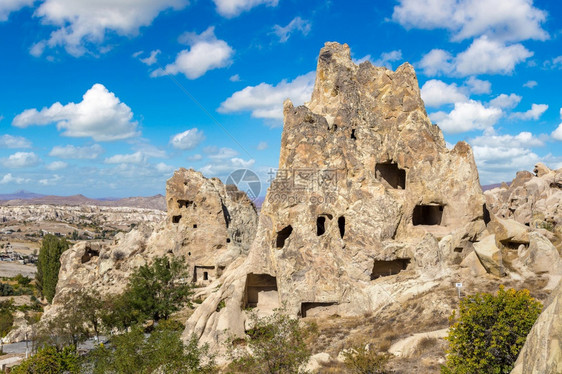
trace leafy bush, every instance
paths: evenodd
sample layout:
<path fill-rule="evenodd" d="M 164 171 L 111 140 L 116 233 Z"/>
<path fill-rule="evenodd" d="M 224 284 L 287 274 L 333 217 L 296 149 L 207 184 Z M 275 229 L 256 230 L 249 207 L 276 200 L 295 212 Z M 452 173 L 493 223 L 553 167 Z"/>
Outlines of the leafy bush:
<path fill-rule="evenodd" d="M 90 353 L 87 358 L 89 367 L 95 373 L 117 373 L 121 374 L 152 373 L 199 373 L 203 374 L 215 372 L 214 357 L 209 355 L 208 346 L 198 347 L 197 339 L 193 336 L 186 346 L 181 340 L 181 332 L 173 329 L 169 329 L 165 326 L 158 326 L 147 339 L 141 328 L 137 326 L 129 332 L 113 337 L 109 346 L 101 345 Z"/>
<path fill-rule="evenodd" d="M 24 287 L 28 286 L 31 282 L 31 278 L 24 276 L 21 274 L 17 274 L 13 279 L 20 285 Z"/>
<path fill-rule="evenodd" d="M 250 315 L 251 324 L 253 328 L 246 334 L 245 344 L 241 344 L 241 339 L 230 338 L 228 343 L 229 357 L 233 360 L 230 369 L 236 372 L 251 373 L 292 374 L 302 372 L 301 367 L 307 363 L 311 356 L 311 352 L 306 343 L 306 339 L 316 332 L 313 325 L 301 326 L 299 320 L 290 317 L 281 310 L 277 310 L 270 316 L 259 318 L 255 312 Z"/>
<path fill-rule="evenodd" d="M 531 328 L 539 315 L 543 305 L 531 297 L 528 290 L 517 291 L 512 289 L 506 290 L 501 286 L 496 296 L 484 293 L 468 296 L 461 300 L 459 320 L 452 325 L 447 339 L 449 343 L 447 366 L 442 368 L 442 373 L 509 373 L 513 366 Z M 450 321 L 455 319 L 454 311 Z"/>
<path fill-rule="evenodd" d="M 386 366 L 389 360 L 389 355 L 379 353 L 374 349 L 365 344 L 361 344 L 345 351 L 344 354 L 344 362 L 347 368 L 354 374 L 383 374 L 387 373 Z"/>
<path fill-rule="evenodd" d="M 9 284 L 0 282 L 0 296 L 13 296 L 15 292 L 14 293 L 14 288 Z"/>
<path fill-rule="evenodd" d="M 50 304 L 55 294 L 58 277 L 60 267 L 60 255 L 69 248 L 69 244 L 63 237 L 62 239 L 48 233 L 43 239 L 38 258 L 36 278 L 36 285 L 38 289 Z"/>
<path fill-rule="evenodd" d="M 14 321 L 13 314 L 14 308 L 12 299 L 8 301 L 0 302 L 0 337 L 4 337 L 13 327 L 13 319 Z"/>
<path fill-rule="evenodd" d="M 129 279 L 128 285 L 124 294 L 108 298 L 106 310 L 111 311 L 103 316 L 104 323 L 109 327 L 126 328 L 137 323 L 141 323 L 149 319 L 157 321 L 169 318 L 171 314 L 179 310 L 186 305 L 191 305 L 190 297 L 193 293 L 191 283 L 187 281 L 190 277 L 183 258 L 170 259 L 166 256 L 155 258 L 152 264 L 142 266 L 135 270 Z"/>
<path fill-rule="evenodd" d="M 75 351 L 75 347 L 66 347 L 62 349 L 58 349 L 53 346 L 46 346 L 38 350 L 36 354 L 25 360 L 19 365 L 13 368 L 11 372 L 13 374 L 26 374 L 30 373 L 37 374 L 76 373 L 79 373 L 79 358 Z"/>

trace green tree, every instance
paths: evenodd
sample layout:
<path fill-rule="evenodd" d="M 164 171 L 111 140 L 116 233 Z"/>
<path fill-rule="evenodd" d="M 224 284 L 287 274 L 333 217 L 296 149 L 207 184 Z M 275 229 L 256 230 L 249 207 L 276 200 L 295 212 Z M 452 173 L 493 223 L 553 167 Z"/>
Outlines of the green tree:
<path fill-rule="evenodd" d="M 207 345 L 199 347 L 196 337 L 192 337 L 186 346 L 181 340 L 181 331 L 169 328 L 170 324 L 162 324 L 162 327 L 157 326 L 154 332 L 147 338 L 139 326 L 132 328 L 130 332 L 114 336 L 109 347 L 101 345 L 89 354 L 87 366 L 91 368 L 94 374 L 111 373 L 127 374 L 146 373 L 199 373 L 203 374 L 215 372 L 214 357 L 209 354 Z"/>
<path fill-rule="evenodd" d="M 449 343 L 447 366 L 442 369 L 442 373 L 474 373 L 491 374 L 508 373 L 512 370 L 513 366 L 531 328 L 541 312 L 542 304 L 531 297 L 528 290 L 517 291 L 512 289 L 506 290 L 501 286 L 496 296 L 485 293 L 468 296 L 461 300 L 459 318 L 452 326 L 447 339 Z M 455 321 L 455 311 L 450 320 Z"/>
<path fill-rule="evenodd" d="M 12 328 L 14 319 L 13 316 L 13 312 L 15 308 L 13 304 L 13 300 L 6 301 L 0 302 L 0 338 L 5 336 Z"/>
<path fill-rule="evenodd" d="M 79 358 L 75 351 L 74 347 L 66 347 L 62 349 L 58 349 L 53 346 L 46 346 L 38 350 L 36 354 L 25 360 L 19 365 L 13 368 L 11 372 L 13 374 L 27 374 L 31 373 L 36 374 L 48 374 L 71 373 L 79 373 L 80 366 L 79 363 Z"/>
<path fill-rule="evenodd" d="M 281 309 L 277 309 L 272 315 L 260 318 L 255 312 L 250 315 L 250 323 L 253 327 L 248 333 L 244 344 L 240 344 L 240 339 L 229 338 L 228 346 L 229 354 L 232 360 L 231 368 L 234 372 L 273 374 L 293 374 L 303 372 L 300 368 L 310 360 L 311 352 L 305 341 L 316 332 L 314 325 L 301 325 L 300 321 L 289 316 Z M 249 347 L 250 354 L 245 347 Z"/>
<path fill-rule="evenodd" d="M 60 268 L 60 257 L 63 252 L 69 248 L 69 243 L 63 238 L 59 238 L 48 233 L 43 239 L 38 258 L 36 278 L 36 285 L 41 294 L 51 303 L 55 293 L 58 280 L 58 276 Z"/>
<path fill-rule="evenodd" d="M 103 303 L 98 293 L 93 291 L 75 290 L 61 296 L 62 311 L 47 321 L 39 331 L 36 340 L 41 344 L 51 345 L 61 349 L 67 346 L 72 346 L 77 347 L 79 343 L 83 342 L 93 335 L 98 337 L 101 329 L 101 319 Z"/>
<path fill-rule="evenodd" d="M 169 258 L 165 256 L 156 258 L 152 263 L 140 267 L 131 274 L 128 285 L 122 295 L 110 297 L 107 301 L 106 313 L 103 317 L 104 323 L 109 327 L 126 328 L 135 324 L 151 319 L 156 321 L 169 318 L 171 314 L 179 310 L 186 305 L 191 306 L 190 298 L 193 293 L 191 284 L 188 280 L 189 274 L 183 258 Z"/>

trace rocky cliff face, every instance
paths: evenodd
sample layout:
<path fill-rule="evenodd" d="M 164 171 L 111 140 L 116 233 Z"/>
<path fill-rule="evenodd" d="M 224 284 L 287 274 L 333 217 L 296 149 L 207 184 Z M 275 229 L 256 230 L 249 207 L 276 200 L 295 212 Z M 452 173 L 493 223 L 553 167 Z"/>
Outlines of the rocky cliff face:
<path fill-rule="evenodd" d="M 539 230 L 557 245 L 558 249 L 562 251 L 562 169 L 552 170 L 540 162 L 534 169 L 534 173 L 523 171 L 518 172 L 515 178 L 509 186 L 505 185 L 485 192 L 487 205 L 492 213 L 501 218 L 511 218 L 522 224 Z"/>
<path fill-rule="evenodd" d="M 352 63 L 348 46 L 328 42 L 320 52 L 315 87 L 310 103 L 295 108 L 289 100 L 284 103 L 284 125 L 278 174 L 269 190 L 261 211 L 256 238 L 245 263 L 228 271 L 220 289 L 210 295 L 188 320 L 185 336 L 195 332 L 205 342 L 215 343 L 221 340 L 224 329 L 236 334 L 243 334 L 246 328 L 246 308 L 256 308 L 262 315 L 283 304 L 293 316 L 332 315 L 352 316 L 374 311 L 395 300 L 411 297 L 432 287 L 431 281 L 450 271 L 449 265 L 463 260 L 473 249 L 473 244 L 485 229 L 483 199 L 471 148 L 462 141 L 451 150 L 447 149 L 440 129 L 429 121 L 421 99 L 415 72 L 409 64 L 402 65 L 395 72 L 365 62 L 358 66 Z M 217 312 L 217 307 L 222 300 L 227 306 Z"/>
<path fill-rule="evenodd" d="M 59 299 L 71 289 L 96 289 L 101 294 L 118 293 L 122 292 L 129 276 L 134 269 L 151 261 L 154 257 L 169 254 L 176 256 L 183 256 L 193 275 L 192 280 L 202 286 L 210 286 L 232 262 L 245 258 L 256 231 L 257 221 L 256 209 L 245 193 L 238 191 L 235 186 L 226 186 L 218 179 L 207 179 L 200 173 L 193 170 L 179 169 L 167 183 L 167 196 L 168 212 L 165 219 L 154 227 L 142 226 L 126 234 L 118 234 L 112 244 L 105 246 L 84 242 L 78 243 L 62 255 L 56 295 L 52 306 L 45 314 L 45 319 L 58 312 Z M 204 294 L 209 291 L 206 287 L 199 289 L 199 293 Z"/>
<path fill-rule="evenodd" d="M 562 372 L 562 284 L 560 284 L 552 294 L 544 310 L 535 323 L 528 336 L 515 364 L 512 374 L 536 373 L 553 374 L 557 374 Z"/>

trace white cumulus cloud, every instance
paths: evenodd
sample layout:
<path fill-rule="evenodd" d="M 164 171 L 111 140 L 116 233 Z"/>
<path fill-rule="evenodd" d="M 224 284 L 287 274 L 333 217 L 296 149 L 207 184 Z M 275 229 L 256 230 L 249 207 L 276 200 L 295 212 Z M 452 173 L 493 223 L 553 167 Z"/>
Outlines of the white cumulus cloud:
<path fill-rule="evenodd" d="M 283 101 L 289 97 L 295 105 L 300 105 L 309 100 L 314 86 L 315 76 L 315 71 L 310 73 L 300 76 L 291 81 L 283 80 L 275 86 L 267 83 L 262 83 L 256 86 L 249 86 L 241 90 L 236 92 L 222 103 L 217 110 L 222 113 L 228 113 L 244 111 L 252 111 L 252 117 L 278 120 L 283 118 Z"/>
<path fill-rule="evenodd" d="M 156 63 L 157 63 L 157 56 L 162 52 L 159 50 L 153 50 L 148 57 L 144 58 L 140 58 L 139 60 L 143 63 L 149 66 L 151 66 Z"/>
<path fill-rule="evenodd" d="M 378 59 L 372 62 L 376 66 L 383 66 L 389 69 L 392 69 L 392 65 L 391 62 L 393 62 L 400 61 L 402 58 L 402 54 L 401 50 L 393 50 L 395 51 L 386 52 L 382 53 L 379 59 Z"/>
<path fill-rule="evenodd" d="M 33 152 L 17 152 L 7 157 L 9 158 L 4 158 L 0 160 L 3 166 L 10 168 L 22 168 L 34 166 L 39 164 L 40 160 L 38 156 Z"/>
<path fill-rule="evenodd" d="M 533 6 L 533 0 L 495 0 L 492 4 L 487 0 L 399 0 L 399 5 L 395 6 L 392 19 L 408 29 L 412 28 L 429 29 L 448 29 L 452 34 L 452 38 L 457 41 L 484 35 L 497 40 L 506 41 L 518 41 L 530 39 L 545 40 L 550 36 L 542 27 L 548 13 Z"/>
<path fill-rule="evenodd" d="M 66 162 L 62 161 L 56 161 L 52 162 L 46 166 L 47 169 L 52 171 L 57 170 L 65 169 L 68 165 Z"/>
<path fill-rule="evenodd" d="M 14 136 L 6 134 L 7 135 L 4 135 L 0 136 L 0 148 L 30 148 L 31 146 L 31 142 L 27 139 L 23 137 L 18 136 Z"/>
<path fill-rule="evenodd" d="M 58 28 L 51 33 L 49 39 L 38 42 L 32 49 L 32 54 L 40 55 L 46 47 L 64 47 L 69 54 L 76 56 L 82 56 L 87 50 L 88 44 L 97 44 L 102 43 L 109 32 L 113 32 L 119 35 L 132 36 L 138 34 L 140 27 L 150 25 L 160 12 L 170 8 L 176 10 L 182 9 L 188 4 L 188 0 L 130 0 L 108 1 L 76 0 L 44 0 L 35 12 L 35 16 L 40 17 L 43 24 L 53 25 Z"/>
<path fill-rule="evenodd" d="M 102 85 L 97 83 L 83 95 L 83 100 L 78 103 L 71 103 L 64 105 L 58 102 L 49 107 L 45 107 L 39 111 L 35 109 L 28 109 L 15 117 L 12 124 L 17 127 L 23 128 L 33 125 L 47 125 L 56 122 L 57 129 L 63 131 L 62 135 L 70 137 L 91 137 L 97 141 L 111 141 L 130 138 L 140 135 L 137 129 L 137 122 L 132 120 L 133 114 L 130 108 L 111 92 Z"/>
<path fill-rule="evenodd" d="M 214 33 L 214 27 L 210 27 L 201 34 L 191 33 L 185 33 L 180 37 L 180 41 L 190 46 L 190 48 L 179 52 L 174 62 L 168 65 L 163 69 L 158 69 L 152 72 L 151 76 L 155 77 L 169 74 L 174 75 L 181 73 L 185 75 L 188 79 L 196 79 L 202 76 L 208 71 L 214 69 L 223 68 L 230 65 L 232 56 L 235 51 L 223 40 L 217 39 Z"/>
<path fill-rule="evenodd" d="M 433 79 L 426 82 L 421 89 L 421 96 L 426 106 L 433 107 L 438 107 L 444 104 L 459 102 L 464 102 L 468 100 L 467 96 L 459 88 L 456 83 L 448 84 L 442 81 Z"/>
<path fill-rule="evenodd" d="M 543 113 L 548 109 L 548 105 L 544 104 L 532 104 L 531 109 L 528 110 L 524 112 L 520 112 L 512 113 L 511 117 L 518 119 L 525 120 L 538 120 Z"/>
<path fill-rule="evenodd" d="M 528 81 L 524 84 L 523 85 L 524 87 L 531 88 L 531 89 L 537 86 L 538 84 L 539 83 L 533 80 L 530 80 Z"/>
<path fill-rule="evenodd" d="M 453 133 L 459 133 L 478 129 L 481 130 L 491 129 L 503 114 L 501 109 L 494 107 L 486 107 L 479 102 L 472 100 L 455 103 L 454 108 L 451 112 L 447 113 L 442 111 L 430 114 L 431 120 L 437 123 L 444 132 Z"/>
<path fill-rule="evenodd" d="M 283 27 L 279 25 L 274 25 L 273 29 L 274 33 L 278 36 L 281 43 L 285 43 L 295 31 L 299 31 L 302 35 L 307 36 L 311 28 L 311 24 L 308 20 L 304 20 L 300 17 L 295 17 L 288 25 Z"/>
<path fill-rule="evenodd" d="M 17 11 L 26 6 L 31 6 L 35 0 L 2 0 L 0 3 L 0 22 L 6 21 L 11 13 Z"/>
<path fill-rule="evenodd" d="M 189 150 L 193 149 L 199 145 L 206 138 L 202 130 L 198 130 L 197 128 L 193 128 L 177 134 L 172 137 L 169 143 L 175 148 L 183 150 Z"/>
<path fill-rule="evenodd" d="M 279 0 L 213 0 L 216 6 L 217 12 L 224 17 L 231 18 L 235 17 L 242 13 L 242 12 L 247 11 L 259 5 L 265 4 L 265 5 L 273 7 L 277 6 Z"/>
<path fill-rule="evenodd" d="M 501 94 L 499 95 L 490 101 L 491 106 L 503 109 L 512 109 L 516 107 L 519 103 L 521 101 L 522 97 L 513 93 L 509 94 L 511 95 Z"/>
<path fill-rule="evenodd" d="M 485 35 L 471 42 L 473 43 L 464 51 L 455 56 L 446 51 L 439 49 L 433 49 L 425 55 L 417 65 L 429 76 L 441 75 L 464 76 L 483 74 L 497 74 L 508 75 L 514 72 L 515 66 L 533 55 L 533 52 L 526 49 L 523 45 L 518 43 L 509 45 L 503 43 L 489 38 Z"/>
<path fill-rule="evenodd" d="M 20 177 L 15 177 L 10 173 L 6 174 L 0 180 L 0 184 L 12 184 L 10 183 L 16 184 L 20 184 L 29 182 L 31 180 Z"/>
<path fill-rule="evenodd" d="M 142 151 L 138 151 L 131 154 L 118 154 L 105 159 L 104 162 L 107 164 L 142 164 L 147 161 L 147 157 Z"/>
<path fill-rule="evenodd" d="M 70 145 L 64 146 L 56 146 L 49 152 L 49 156 L 54 157 L 58 157 L 64 159 L 88 159 L 92 160 L 97 158 L 105 151 L 99 144 L 95 144 L 90 146 L 82 146 L 82 147 Z"/>

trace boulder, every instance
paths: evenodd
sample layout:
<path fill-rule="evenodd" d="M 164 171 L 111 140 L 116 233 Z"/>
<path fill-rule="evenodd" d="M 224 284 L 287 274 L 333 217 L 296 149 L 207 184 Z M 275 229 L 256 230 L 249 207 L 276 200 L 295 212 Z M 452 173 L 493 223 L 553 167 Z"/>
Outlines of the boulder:
<path fill-rule="evenodd" d="M 478 256 L 475 251 L 474 251 L 467 255 L 460 265 L 463 268 L 467 268 L 470 272 L 472 276 L 478 277 L 487 274 L 487 270 L 482 264 Z"/>
<path fill-rule="evenodd" d="M 511 374 L 541 373 L 542 374 L 557 374 L 562 373 L 562 284 L 561 282 L 553 292 L 544 310 L 536 321 L 526 339 L 524 346 L 520 352 Z"/>
<path fill-rule="evenodd" d="M 481 239 L 481 241 L 474 243 L 474 250 L 480 261 L 487 271 L 492 274 L 500 277 L 505 275 L 505 273 L 502 261 L 502 255 L 501 250 L 497 247 L 496 242 L 495 235 L 489 235 Z"/>

